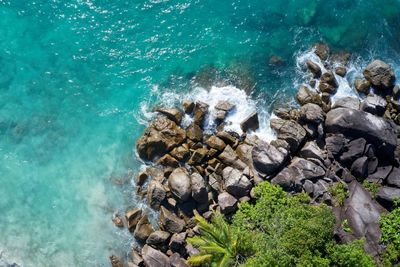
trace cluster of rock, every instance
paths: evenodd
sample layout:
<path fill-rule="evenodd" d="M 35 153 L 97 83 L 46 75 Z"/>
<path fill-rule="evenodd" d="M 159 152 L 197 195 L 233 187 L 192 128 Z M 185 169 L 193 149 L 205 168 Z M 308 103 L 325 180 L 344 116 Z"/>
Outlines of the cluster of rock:
<path fill-rule="evenodd" d="M 327 62 L 323 69 L 315 62 L 309 61 L 307 65 L 313 77 L 309 85 L 302 86 L 296 96 L 301 108 L 280 108 L 274 111 L 277 118 L 270 121 L 271 128 L 276 132 L 277 139 L 268 143 L 248 133 L 258 128 L 258 114 L 254 113 L 241 123 L 243 134 L 225 131 L 220 126 L 214 134 L 206 134 L 202 129 L 210 108 L 206 103 L 186 101 L 181 108 L 157 109 L 159 116 L 153 120 L 137 143 L 137 152 L 143 160 L 154 163 L 136 177 L 137 193 L 143 197 L 151 208 L 159 211 L 157 231 L 150 222 L 146 211 L 139 209 L 129 210 L 125 215 L 114 218 L 114 222 L 120 226 L 126 225 L 143 247 L 133 250 L 129 266 L 187 266 L 185 258 L 200 252 L 186 242 L 186 238 L 199 234 L 193 215 L 195 210 L 208 220 L 216 210 L 228 216 L 236 211 L 241 202 L 252 201 L 252 188 L 259 183 L 266 180 L 279 185 L 289 192 L 307 192 L 315 202 L 323 202 L 333 206 L 337 219 L 336 235 L 341 243 L 365 237 L 367 251 L 374 255 L 381 253 L 379 221 L 380 214 L 391 208 L 394 199 L 400 197 L 400 181 L 398 132 L 391 113 L 397 98 L 393 70 L 385 63 L 375 60 L 364 70 L 363 94 L 373 88 L 376 94 L 370 94 L 361 102 L 355 98 L 343 98 L 332 104 L 330 96 L 335 93 L 338 86 L 336 75 L 345 76 L 348 54 L 331 54 L 326 46 L 319 44 L 315 49 L 322 62 Z M 338 183 L 348 187 L 349 195 L 343 205 L 335 206 L 329 188 Z M 222 126 L 226 115 L 235 107 L 229 103 L 221 101 L 215 108 L 217 124 Z M 381 186 L 375 197 L 360 184 L 364 179 Z M 192 123 L 184 129 L 181 124 L 185 112 L 193 118 Z M 116 267 L 123 264 L 113 255 L 110 261 Z M 351 232 L 345 231 L 343 221 L 348 221 Z"/>

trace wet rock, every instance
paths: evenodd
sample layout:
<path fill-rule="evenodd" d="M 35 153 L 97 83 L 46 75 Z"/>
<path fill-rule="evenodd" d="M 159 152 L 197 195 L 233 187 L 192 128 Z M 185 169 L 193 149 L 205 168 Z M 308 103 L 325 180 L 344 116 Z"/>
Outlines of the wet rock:
<path fill-rule="evenodd" d="M 360 109 L 360 100 L 356 99 L 358 98 L 350 97 L 343 97 L 336 100 L 332 107 L 332 109 L 343 107 L 344 108 L 348 108 L 358 110 Z"/>
<path fill-rule="evenodd" d="M 142 254 L 145 266 L 148 267 L 169 267 L 171 266 L 169 260 L 169 259 L 166 255 L 159 251 L 151 247 L 152 246 L 145 245 L 142 250 Z"/>
<path fill-rule="evenodd" d="M 387 178 L 387 184 L 391 186 L 398 187 L 400 188 L 400 169 L 398 168 L 393 168 L 392 172 L 390 174 Z"/>
<path fill-rule="evenodd" d="M 136 185 L 140 186 L 144 185 L 147 180 L 149 177 L 147 173 L 142 171 L 142 172 L 139 173 L 136 177 Z"/>
<path fill-rule="evenodd" d="M 307 103 L 322 104 L 322 102 L 321 98 L 318 93 L 317 93 L 313 91 L 309 88 L 305 86 L 300 86 L 300 87 L 296 95 L 296 98 L 300 105 L 303 105 Z"/>
<path fill-rule="evenodd" d="M 122 216 L 117 213 L 113 215 L 112 222 L 113 222 L 115 226 L 119 227 L 123 227 L 124 226 L 123 219 L 120 217 Z"/>
<path fill-rule="evenodd" d="M 187 138 L 195 142 L 199 142 L 202 141 L 203 137 L 203 130 L 196 124 L 191 123 L 187 128 L 186 131 Z"/>
<path fill-rule="evenodd" d="M 299 116 L 299 120 L 303 121 L 305 123 L 313 123 L 318 124 L 324 121 L 325 114 L 320 106 L 317 105 L 312 103 L 307 103 L 300 108 Z"/>
<path fill-rule="evenodd" d="M 292 154 L 293 153 L 298 150 L 298 149 L 302 144 L 304 141 L 306 136 L 306 132 L 304 128 L 299 124 L 297 122 L 293 121 L 277 119 L 271 119 L 270 122 L 271 128 L 275 130 L 277 133 L 278 140 L 279 139 L 285 140 L 290 146 Z"/>
<path fill-rule="evenodd" d="M 346 145 L 345 147 L 345 151 L 340 158 L 340 161 L 349 166 L 351 165 L 353 161 L 360 157 L 364 154 L 366 144 L 366 140 L 363 138 L 359 138 L 354 140 L 353 140 Z"/>
<path fill-rule="evenodd" d="M 189 150 L 185 147 L 184 146 L 180 146 L 175 148 L 170 152 L 171 157 L 172 156 L 179 161 L 186 161 L 188 158 L 190 154 Z"/>
<path fill-rule="evenodd" d="M 226 214 L 228 214 L 235 211 L 237 207 L 237 199 L 228 193 L 226 192 L 224 192 L 218 195 L 218 205 L 219 205 L 221 209 L 221 213 Z"/>
<path fill-rule="evenodd" d="M 345 76 L 347 72 L 347 69 L 345 67 L 341 66 L 335 68 L 335 73 L 340 76 L 342 77 L 346 77 Z"/>
<path fill-rule="evenodd" d="M 330 71 L 323 73 L 320 79 L 320 83 L 324 83 L 328 84 L 334 88 L 336 88 L 338 87 L 338 83 L 334 75 L 334 74 Z"/>
<path fill-rule="evenodd" d="M 248 116 L 245 120 L 241 122 L 240 126 L 243 131 L 246 132 L 250 130 L 254 130 L 253 131 L 259 128 L 259 124 L 258 113 L 256 112 L 254 112 Z"/>
<path fill-rule="evenodd" d="M 382 116 L 385 112 L 387 103 L 385 99 L 377 95 L 368 95 L 361 104 L 360 109 L 366 112 L 368 112 L 375 115 Z"/>
<path fill-rule="evenodd" d="M 152 180 L 149 184 L 147 192 L 147 201 L 151 208 L 158 210 L 159 209 L 161 204 L 164 200 L 166 196 L 166 192 L 163 186 L 160 182 L 156 180 Z"/>
<path fill-rule="evenodd" d="M 375 146 L 381 155 L 385 157 L 389 160 L 393 158 L 393 154 L 397 144 L 397 140 L 395 127 L 393 123 L 384 119 L 365 112 L 351 109 L 341 108 L 337 108 L 328 112 L 325 123 L 325 128 L 328 133 L 341 133 L 347 136 L 358 137 L 362 137 Z"/>
<path fill-rule="evenodd" d="M 134 231 L 135 228 L 139 221 L 142 216 L 142 210 L 138 208 L 134 208 L 136 209 L 128 210 L 130 211 L 126 212 L 126 218 L 128 226 L 128 228 L 131 232 Z"/>
<path fill-rule="evenodd" d="M 199 203 L 206 203 L 208 200 L 208 194 L 205 182 L 203 178 L 200 174 L 196 173 L 192 173 L 190 177 L 191 178 L 192 192 L 192 196 L 195 201 Z"/>
<path fill-rule="evenodd" d="M 322 81 L 319 85 L 319 90 L 323 93 L 335 94 L 337 89 L 337 87 L 335 87 L 327 83 L 323 82 Z"/>
<path fill-rule="evenodd" d="M 226 146 L 225 142 L 221 139 L 214 135 L 212 135 L 207 139 L 206 143 L 208 146 L 217 150 L 220 151 L 224 150 L 225 146 Z"/>
<path fill-rule="evenodd" d="M 312 61 L 313 60 L 308 60 L 306 63 L 307 67 L 313 75 L 315 78 L 319 78 L 320 77 L 322 72 L 321 73 L 321 69 L 318 64 Z"/>
<path fill-rule="evenodd" d="M 351 172 L 356 178 L 361 179 L 359 178 L 363 179 L 367 177 L 368 175 L 368 158 L 364 156 L 355 160 L 351 166 Z"/>
<path fill-rule="evenodd" d="M 227 145 L 224 150 L 218 157 L 223 163 L 229 166 L 233 167 L 237 169 L 242 170 L 246 167 L 246 164 L 238 158 L 238 156 L 232 148 L 228 145 Z"/>
<path fill-rule="evenodd" d="M 145 215 L 143 215 L 137 224 L 134 233 L 134 237 L 139 240 L 142 241 L 146 241 L 152 232 L 154 232 L 153 228 L 148 219 L 148 217 L 145 213 Z"/>
<path fill-rule="evenodd" d="M 252 151 L 252 159 L 255 169 L 262 173 L 269 175 L 272 174 L 280 168 L 287 158 L 289 154 L 288 151 L 283 148 L 278 148 L 265 142 L 261 142 L 253 148 Z"/>
<path fill-rule="evenodd" d="M 193 111 L 195 104 L 193 101 L 186 100 L 184 101 L 183 101 L 182 105 L 185 113 L 187 114 L 191 114 Z"/>
<path fill-rule="evenodd" d="M 176 108 L 158 108 L 154 110 L 164 115 L 169 119 L 173 121 L 177 124 L 179 125 L 181 123 L 183 116 L 183 112 L 180 110 Z"/>
<path fill-rule="evenodd" d="M 393 69 L 386 63 L 380 60 L 375 60 L 369 64 L 363 72 L 365 79 L 369 81 L 373 86 L 374 87 L 378 89 L 391 89 L 394 85 L 395 79 L 395 75 Z"/>
<path fill-rule="evenodd" d="M 238 142 L 238 141 L 234 136 L 229 133 L 224 131 L 217 132 L 217 137 L 219 137 L 221 139 L 227 144 L 233 147 L 235 147 Z"/>
<path fill-rule="evenodd" d="M 371 83 L 368 81 L 364 79 L 356 79 L 354 82 L 354 86 L 358 92 L 366 94 L 368 94 L 371 86 Z"/>
<path fill-rule="evenodd" d="M 132 263 L 136 265 L 137 266 L 143 266 L 144 262 L 143 259 L 140 254 L 139 251 L 136 250 L 136 248 L 134 248 L 131 253 L 131 257 Z"/>
<path fill-rule="evenodd" d="M 199 126 L 202 127 L 206 116 L 208 111 L 208 104 L 199 101 L 195 103 L 194 110 L 194 123 Z"/>
<path fill-rule="evenodd" d="M 249 179 L 240 171 L 231 167 L 226 167 L 223 171 L 222 176 L 224 180 L 224 186 L 227 192 L 234 196 L 238 198 L 248 195 L 251 189 L 252 185 Z"/>
<path fill-rule="evenodd" d="M 145 160 L 152 160 L 156 158 L 162 156 L 171 150 L 175 147 L 180 145 L 185 140 L 186 136 L 185 131 L 181 128 L 174 122 L 166 118 L 156 118 L 145 131 L 143 135 L 137 142 L 137 150 L 141 158 Z"/>
<path fill-rule="evenodd" d="M 176 168 L 171 174 L 168 179 L 168 183 L 171 190 L 175 197 L 181 201 L 186 201 L 191 195 L 191 183 L 189 175 L 185 168 Z"/>
<path fill-rule="evenodd" d="M 396 85 L 397 86 L 394 86 L 392 91 L 392 95 L 395 100 L 399 100 L 400 96 L 400 87 Z"/>
<path fill-rule="evenodd" d="M 216 119 L 220 121 L 223 121 L 228 113 L 229 112 L 233 109 L 234 109 L 235 105 L 232 104 L 227 101 L 219 101 L 215 107 L 216 113 Z"/>
<path fill-rule="evenodd" d="M 175 158 L 168 154 L 167 154 L 163 156 L 157 161 L 157 164 L 163 165 L 163 166 L 175 168 L 179 167 L 179 163 Z"/>
<path fill-rule="evenodd" d="M 286 108 L 278 108 L 273 111 L 276 116 L 281 119 L 288 120 L 292 119 L 291 118 L 290 111 L 290 109 Z"/>
<path fill-rule="evenodd" d="M 321 43 L 316 43 L 313 47 L 314 50 L 316 55 L 322 60 L 327 60 L 329 56 L 330 52 L 330 51 L 329 47 L 325 44 Z"/>
<path fill-rule="evenodd" d="M 177 253 L 173 253 L 170 257 L 169 259 L 170 261 L 171 267 L 189 267 L 189 266 L 181 256 Z"/>
<path fill-rule="evenodd" d="M 159 218 L 161 226 L 162 229 L 170 233 L 178 233 L 182 232 L 185 226 L 185 221 L 179 218 L 173 213 L 167 209 L 165 207 L 161 206 L 160 213 L 160 218 Z"/>
<path fill-rule="evenodd" d="M 123 267 L 123 263 L 122 262 L 117 256 L 113 255 L 112 254 L 109 258 L 111 263 L 111 266 L 114 267 Z"/>
<path fill-rule="evenodd" d="M 394 207 L 393 206 L 395 200 L 400 198 L 400 188 L 397 188 L 384 186 L 380 188 L 376 196 L 378 202 L 380 203 L 388 209 L 390 210 Z"/>
<path fill-rule="evenodd" d="M 280 185 L 283 188 L 288 191 L 300 191 L 304 180 L 308 180 L 315 181 L 325 176 L 325 170 L 321 167 L 310 161 L 300 158 L 295 158 L 289 166 L 284 169 L 277 175 L 271 180 L 271 183 Z"/>
<path fill-rule="evenodd" d="M 315 141 L 311 141 L 306 143 L 299 153 L 300 156 L 306 159 L 316 159 L 321 161 L 322 163 L 324 160 L 323 151 L 319 148 Z"/>
<path fill-rule="evenodd" d="M 166 244 L 171 234 L 165 231 L 157 230 L 150 234 L 146 241 L 146 244 L 153 246 L 157 246 L 156 247 L 161 245 Z"/>

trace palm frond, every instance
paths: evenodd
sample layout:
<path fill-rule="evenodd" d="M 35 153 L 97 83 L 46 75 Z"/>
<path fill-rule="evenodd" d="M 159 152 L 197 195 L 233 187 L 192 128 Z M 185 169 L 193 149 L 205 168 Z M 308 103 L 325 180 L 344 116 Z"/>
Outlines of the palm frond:
<path fill-rule="evenodd" d="M 188 264 L 192 266 L 200 266 L 204 264 L 206 262 L 210 262 L 213 256 L 210 254 L 197 254 L 199 255 L 194 255 L 189 257 L 187 261 L 186 260 L 187 264 Z"/>

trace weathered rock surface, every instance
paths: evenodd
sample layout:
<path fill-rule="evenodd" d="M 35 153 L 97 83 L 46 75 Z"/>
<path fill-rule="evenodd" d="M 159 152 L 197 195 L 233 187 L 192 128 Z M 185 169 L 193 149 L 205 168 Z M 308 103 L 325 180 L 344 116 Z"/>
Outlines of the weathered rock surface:
<path fill-rule="evenodd" d="M 343 107 L 344 108 L 348 108 L 358 110 L 360 109 L 360 100 L 356 98 L 352 97 L 342 97 L 344 98 L 340 98 L 335 101 L 332 107 L 332 109 Z"/>
<path fill-rule="evenodd" d="M 226 146 L 225 142 L 216 136 L 214 134 L 207 139 L 206 143 L 208 146 L 217 150 L 220 151 L 224 150 L 225 146 Z"/>
<path fill-rule="evenodd" d="M 260 172 L 268 175 L 272 174 L 280 168 L 287 158 L 289 153 L 283 148 L 279 148 L 279 149 L 274 146 L 264 142 L 260 142 L 259 144 L 253 147 L 252 152 L 252 159 L 254 167 Z"/>
<path fill-rule="evenodd" d="M 140 219 L 142 215 L 142 210 L 138 208 L 134 208 L 136 209 L 128 210 L 130 211 L 126 212 L 126 218 L 128 226 L 128 229 L 132 232 L 134 231 L 136 226 Z"/>
<path fill-rule="evenodd" d="M 170 260 L 171 267 L 189 267 L 188 263 L 187 265 L 185 261 L 185 260 L 181 258 L 181 257 L 178 253 L 174 253 L 170 256 L 169 260 Z"/>
<path fill-rule="evenodd" d="M 186 132 L 187 138 L 188 138 L 193 141 L 196 142 L 202 141 L 203 137 L 203 130 L 196 124 L 192 123 L 187 127 Z"/>
<path fill-rule="evenodd" d="M 322 162 L 324 161 L 324 157 L 323 153 L 324 153 L 318 146 L 315 141 L 311 141 L 306 143 L 299 153 L 300 156 L 306 159 L 316 159 Z"/>
<path fill-rule="evenodd" d="M 321 69 L 318 64 L 311 60 L 308 60 L 306 63 L 307 67 L 314 76 L 315 78 L 319 78 L 320 77 L 322 72 L 321 73 Z"/>
<path fill-rule="evenodd" d="M 363 73 L 365 78 L 376 88 L 379 89 L 388 89 L 394 86 L 395 79 L 395 75 L 393 69 L 386 63 L 380 60 L 375 60 L 369 64 L 366 68 Z"/>
<path fill-rule="evenodd" d="M 145 215 L 143 215 L 137 224 L 134 233 L 134 237 L 139 240 L 142 241 L 146 241 L 152 232 L 154 232 L 153 228 L 148 219 L 148 217 L 146 213 Z"/>
<path fill-rule="evenodd" d="M 307 87 L 305 86 L 301 86 L 296 95 L 296 98 L 298 102 L 302 105 L 309 103 L 319 104 L 323 103 L 322 102 L 321 98 L 318 93 L 313 91 Z"/>
<path fill-rule="evenodd" d="M 181 128 L 174 122 L 166 118 L 156 118 L 145 131 L 143 135 L 137 142 L 137 150 L 141 158 L 145 160 L 153 160 L 157 157 L 161 157 L 175 147 L 181 144 L 185 140 L 186 136 L 185 131 Z"/>
<path fill-rule="evenodd" d="M 352 175 L 353 175 L 357 178 L 366 178 L 368 174 L 368 158 L 364 156 L 355 160 L 351 166 L 351 170 L 350 168 Z"/>
<path fill-rule="evenodd" d="M 202 127 L 208 111 L 209 106 L 206 103 L 198 101 L 195 104 L 193 112 L 194 112 L 194 123 L 199 126 Z"/>
<path fill-rule="evenodd" d="M 192 189 L 192 195 L 193 199 L 199 203 L 206 203 L 208 200 L 208 194 L 205 181 L 201 175 L 197 173 L 192 173 L 190 177 L 191 181 Z"/>
<path fill-rule="evenodd" d="M 230 145 L 226 146 L 224 150 L 218 157 L 222 162 L 229 166 L 231 166 L 237 169 L 242 170 L 246 167 L 246 164 L 238 158 L 238 156 L 234 150 L 229 146 Z"/>
<path fill-rule="evenodd" d="M 306 132 L 305 130 L 301 125 L 294 121 L 290 120 L 275 119 L 271 119 L 270 124 L 272 129 L 274 129 L 277 133 L 277 135 L 278 139 L 282 139 L 285 140 L 290 146 L 292 154 L 293 153 L 298 150 L 298 149 L 302 144 L 304 141 L 306 136 Z"/>
<path fill-rule="evenodd" d="M 361 93 L 368 94 L 369 90 L 370 90 L 371 84 L 370 82 L 364 79 L 357 79 L 354 81 L 354 85 L 357 91 Z"/>
<path fill-rule="evenodd" d="M 400 168 L 393 168 L 392 172 L 390 174 L 387 178 L 387 181 L 388 185 L 394 186 L 400 188 Z"/>
<path fill-rule="evenodd" d="M 231 167 L 225 167 L 222 174 L 224 181 L 224 186 L 227 192 L 238 198 L 248 195 L 251 189 L 252 185 L 249 179 L 240 171 Z"/>
<path fill-rule="evenodd" d="M 312 103 L 307 103 L 300 108 L 299 117 L 299 119 L 305 123 L 311 123 L 318 124 L 323 122 L 324 120 L 325 114 L 320 106 L 317 105 Z"/>
<path fill-rule="evenodd" d="M 165 231 L 158 230 L 153 232 L 149 235 L 149 236 L 146 241 L 146 244 L 154 246 L 156 246 L 164 244 L 167 242 L 171 234 Z"/>
<path fill-rule="evenodd" d="M 387 103 L 385 99 L 377 95 L 368 95 L 361 104 L 360 109 L 364 111 L 378 116 L 382 116 L 385 112 Z"/>
<path fill-rule="evenodd" d="M 218 195 L 218 205 L 219 205 L 221 209 L 221 213 L 226 214 L 228 214 L 236 210 L 237 206 L 237 199 L 228 193 L 226 192 L 222 192 L 222 193 Z"/>
<path fill-rule="evenodd" d="M 384 206 L 389 209 L 392 209 L 393 207 L 394 200 L 399 199 L 400 197 L 400 188 L 390 187 L 384 186 L 380 188 L 376 196 L 377 200 Z"/>
<path fill-rule="evenodd" d="M 185 226 L 185 221 L 179 218 L 173 213 L 167 209 L 165 207 L 161 206 L 160 213 L 160 222 L 162 229 L 170 233 L 178 233 L 182 232 Z"/>
<path fill-rule="evenodd" d="M 384 119 L 365 112 L 351 109 L 340 108 L 329 111 L 325 123 L 326 131 L 329 133 L 341 133 L 347 136 L 358 137 L 362 137 L 377 147 L 380 152 L 389 158 L 393 158 L 393 154 L 397 144 L 397 140 L 396 131 L 394 123 Z"/>
<path fill-rule="evenodd" d="M 183 112 L 180 110 L 176 108 L 158 108 L 154 110 L 164 115 L 169 119 L 173 121 L 177 124 L 179 125 L 181 123 L 183 116 Z"/>
<path fill-rule="evenodd" d="M 148 186 L 147 193 L 147 201 L 152 209 L 159 209 L 162 202 L 165 198 L 166 196 L 166 192 L 163 186 L 160 182 L 156 180 L 152 180 L 149 184 Z"/>
<path fill-rule="evenodd" d="M 177 168 L 171 173 L 168 179 L 168 183 L 171 190 L 174 195 L 181 201 L 186 201 L 191 195 L 191 183 L 189 175 L 186 169 L 184 168 Z"/>
<path fill-rule="evenodd" d="M 145 245 L 142 250 L 142 254 L 145 266 L 148 267 L 169 267 L 171 266 L 169 260 L 169 259 L 166 255 L 159 251 L 151 247 L 152 246 Z"/>

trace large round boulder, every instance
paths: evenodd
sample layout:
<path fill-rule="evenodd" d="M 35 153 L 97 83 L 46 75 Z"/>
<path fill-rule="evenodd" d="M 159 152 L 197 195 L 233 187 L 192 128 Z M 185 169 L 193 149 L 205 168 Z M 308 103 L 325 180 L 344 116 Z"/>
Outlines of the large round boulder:
<path fill-rule="evenodd" d="M 260 172 L 268 175 L 272 174 L 280 168 L 287 158 L 289 153 L 286 149 L 282 148 L 278 148 L 274 146 L 264 142 L 259 142 L 259 144 L 253 147 L 252 152 L 252 156 L 253 164 L 256 170 Z"/>
<path fill-rule="evenodd" d="M 176 168 L 170 175 L 168 179 L 168 183 L 171 190 L 175 197 L 182 201 L 182 202 L 187 200 L 191 195 L 191 181 L 188 173 L 186 169 L 184 168 Z"/>
<path fill-rule="evenodd" d="M 394 85 L 395 79 L 395 75 L 393 70 L 390 65 L 380 60 L 375 60 L 369 64 L 366 68 L 363 73 L 364 77 L 372 84 L 372 86 L 378 89 L 388 89 L 393 87 Z"/>

